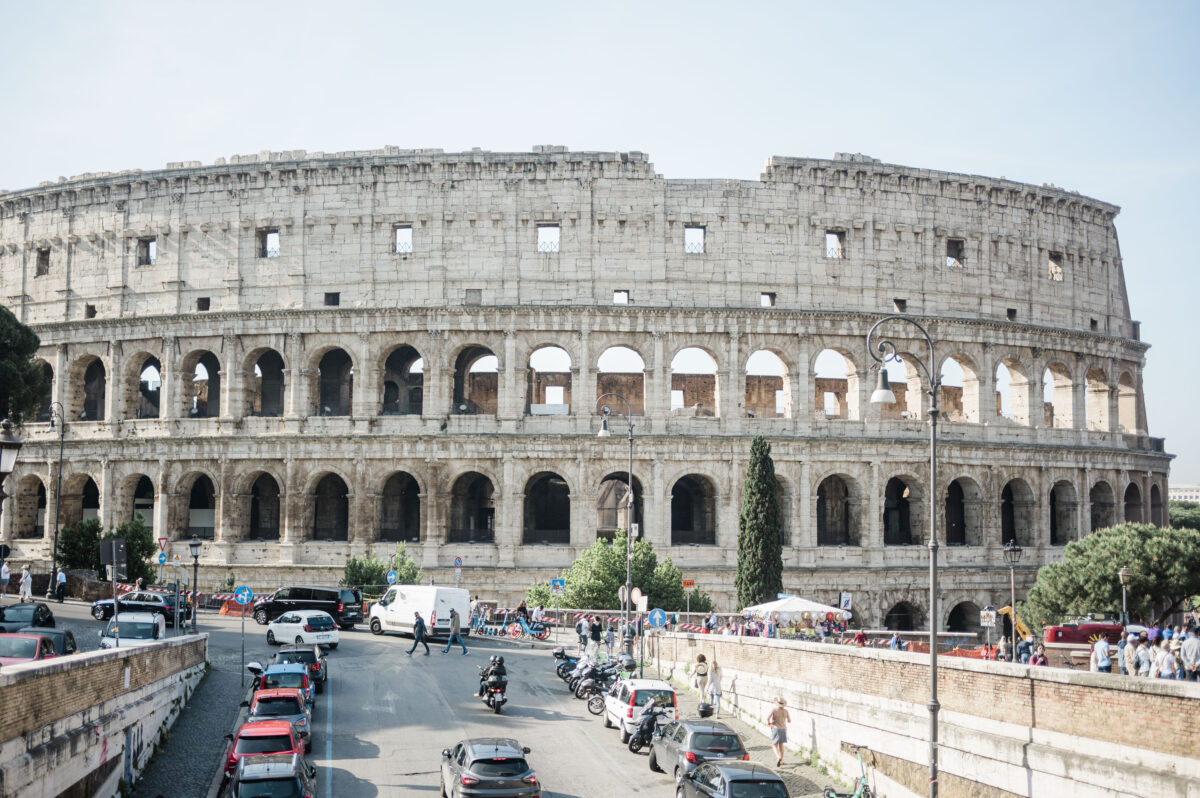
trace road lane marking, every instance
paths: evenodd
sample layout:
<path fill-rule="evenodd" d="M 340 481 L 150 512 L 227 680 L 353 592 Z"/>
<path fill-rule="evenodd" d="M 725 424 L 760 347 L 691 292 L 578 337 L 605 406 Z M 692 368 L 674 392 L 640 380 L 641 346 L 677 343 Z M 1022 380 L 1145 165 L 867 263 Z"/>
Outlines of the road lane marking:
<path fill-rule="evenodd" d="M 332 747 L 333 743 L 332 734 L 332 714 L 331 685 L 327 678 L 325 687 L 326 705 L 325 740 L 325 758 L 327 763 L 325 771 L 325 793 L 328 797 L 333 795 L 332 786 L 332 774 L 333 768 Z"/>

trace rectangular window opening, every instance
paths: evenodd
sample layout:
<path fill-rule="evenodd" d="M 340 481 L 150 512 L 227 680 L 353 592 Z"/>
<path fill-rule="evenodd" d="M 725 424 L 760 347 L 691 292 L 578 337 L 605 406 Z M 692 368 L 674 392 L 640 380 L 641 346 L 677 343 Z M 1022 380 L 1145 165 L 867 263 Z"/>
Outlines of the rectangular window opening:
<path fill-rule="evenodd" d="M 625 305 L 630 303 L 630 292 L 627 290 L 614 290 L 613 295 L 613 304 L 620 305 Z"/>
<path fill-rule="evenodd" d="M 775 411 L 777 416 L 782 417 L 786 415 L 786 405 L 785 392 L 782 390 L 775 390 Z"/>
<path fill-rule="evenodd" d="M 760 292 L 760 307 L 774 307 L 776 304 L 776 294 L 773 292 Z"/>
<path fill-rule="evenodd" d="M 846 232 L 842 231 L 826 231 L 825 238 L 826 257 L 832 259 L 843 259 L 845 255 Z"/>
<path fill-rule="evenodd" d="M 157 242 L 156 238 L 143 238 L 138 240 L 137 247 L 137 265 L 142 266 L 155 265 L 157 257 Z"/>
<path fill-rule="evenodd" d="M 836 392 L 826 391 L 823 396 L 824 411 L 827 416 L 839 416 L 839 406 Z"/>
<path fill-rule="evenodd" d="M 685 226 L 684 231 L 684 250 L 686 254 L 704 254 L 705 250 L 705 244 L 706 228 L 703 226 Z"/>
<path fill-rule="evenodd" d="M 86 304 L 84 313 L 85 319 L 92 319 L 96 317 L 97 311 L 95 305 L 91 304 Z"/>
<path fill-rule="evenodd" d="M 894 312 L 899 313 L 905 313 L 907 310 L 907 300 L 902 298 L 896 298 L 893 300 Z"/>
<path fill-rule="evenodd" d="M 1059 252 L 1050 252 L 1048 258 L 1048 277 L 1051 281 L 1062 282 L 1064 277 L 1063 262 L 1063 255 Z"/>
<path fill-rule="evenodd" d="M 545 403 L 557 405 L 565 404 L 564 400 L 565 396 L 565 390 L 564 386 L 548 386 L 545 390 Z"/>
<path fill-rule="evenodd" d="M 677 390 L 673 389 L 671 392 L 670 403 L 671 401 L 670 408 L 672 411 L 682 409 L 684 405 L 684 394 L 683 390 Z"/>
<path fill-rule="evenodd" d="M 260 258 L 277 258 L 280 253 L 280 235 L 277 229 L 260 229 L 258 232 L 258 246 Z"/>
<path fill-rule="evenodd" d="M 413 230 L 411 226 L 405 225 L 394 227 L 394 252 L 397 254 L 411 254 L 413 251 Z"/>
<path fill-rule="evenodd" d="M 1090 319 L 1090 331 L 1098 331 L 1099 327 L 1098 324 L 1098 320 L 1093 318 L 1094 319 Z"/>
<path fill-rule="evenodd" d="M 37 259 L 35 276 L 41 276 L 47 274 L 50 268 L 50 249 L 48 248 L 39 248 L 37 251 Z"/>
<path fill-rule="evenodd" d="M 196 301 L 196 308 L 198 312 L 206 312 L 210 310 L 210 297 L 199 297 Z"/>
<path fill-rule="evenodd" d="M 340 292 L 326 292 L 324 295 L 324 306 L 340 306 Z"/>
<path fill-rule="evenodd" d="M 958 269 L 964 268 L 965 262 L 965 241 L 962 239 L 956 239 L 952 238 L 947 240 L 946 247 L 946 264 L 947 268 Z"/>
<path fill-rule="evenodd" d="M 1017 310 L 1013 308 L 1008 308 L 1006 312 L 1007 318 L 1010 321 L 1015 321 L 1017 318 Z"/>
<path fill-rule="evenodd" d="M 558 253 L 560 250 L 560 239 L 561 229 L 559 225 L 556 224 L 552 225 L 539 225 L 537 229 L 537 249 L 539 253 Z"/>
<path fill-rule="evenodd" d="M 464 305 L 482 305 L 482 289 L 474 288 L 465 289 Z"/>

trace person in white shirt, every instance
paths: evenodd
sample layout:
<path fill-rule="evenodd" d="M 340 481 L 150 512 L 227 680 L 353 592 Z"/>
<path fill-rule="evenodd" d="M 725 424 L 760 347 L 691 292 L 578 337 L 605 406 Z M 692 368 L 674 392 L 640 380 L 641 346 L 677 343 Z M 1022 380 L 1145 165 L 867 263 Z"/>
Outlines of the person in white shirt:
<path fill-rule="evenodd" d="M 11 576 L 11 572 L 6 559 L 0 566 L 0 603 L 2 603 L 4 598 L 7 594 L 7 590 Z"/>
<path fill-rule="evenodd" d="M 33 602 L 32 593 L 32 578 L 28 565 L 23 566 L 19 590 L 20 600 L 22 604 L 28 599 Z"/>
<path fill-rule="evenodd" d="M 1200 681 L 1200 638 L 1195 630 L 1187 632 L 1187 637 L 1181 645 L 1180 656 L 1183 666 L 1183 678 L 1189 681 Z"/>

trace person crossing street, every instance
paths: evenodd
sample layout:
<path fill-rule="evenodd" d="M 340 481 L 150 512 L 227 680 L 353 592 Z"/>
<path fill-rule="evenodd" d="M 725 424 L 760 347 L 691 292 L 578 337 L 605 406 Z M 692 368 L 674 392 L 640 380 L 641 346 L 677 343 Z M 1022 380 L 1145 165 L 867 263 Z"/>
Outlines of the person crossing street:
<path fill-rule="evenodd" d="M 462 638 L 461 633 L 461 620 L 459 615 L 455 609 L 451 608 L 450 613 L 450 625 L 449 638 L 445 648 L 442 653 L 447 654 L 456 640 L 462 648 L 462 655 L 467 655 L 468 651 Z"/>
<path fill-rule="evenodd" d="M 430 654 L 430 649 L 426 640 L 426 626 L 424 621 L 419 612 L 414 612 L 415 620 L 413 626 L 413 631 L 414 641 L 412 647 L 406 652 L 410 657 L 415 650 L 418 644 L 424 645 L 426 657 Z"/>

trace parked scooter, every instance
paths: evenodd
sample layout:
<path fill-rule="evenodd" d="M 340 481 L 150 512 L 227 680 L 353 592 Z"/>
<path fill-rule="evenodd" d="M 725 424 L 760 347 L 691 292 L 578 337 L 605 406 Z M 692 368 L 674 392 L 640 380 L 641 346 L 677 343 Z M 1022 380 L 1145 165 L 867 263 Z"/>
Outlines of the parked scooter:
<path fill-rule="evenodd" d="M 556 672 L 559 677 L 565 681 L 569 678 L 572 672 L 577 666 L 581 658 L 579 656 L 568 654 L 563 647 L 559 647 L 553 650 L 553 656 L 559 661 L 556 665 Z"/>
<path fill-rule="evenodd" d="M 628 744 L 629 751 L 636 754 L 644 747 L 649 745 L 656 732 L 660 721 L 666 714 L 665 707 L 658 706 L 652 697 L 646 702 L 638 719 L 638 726 L 629 739 Z"/>

